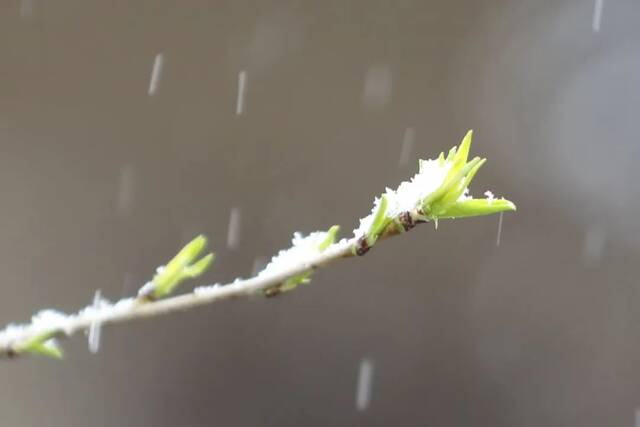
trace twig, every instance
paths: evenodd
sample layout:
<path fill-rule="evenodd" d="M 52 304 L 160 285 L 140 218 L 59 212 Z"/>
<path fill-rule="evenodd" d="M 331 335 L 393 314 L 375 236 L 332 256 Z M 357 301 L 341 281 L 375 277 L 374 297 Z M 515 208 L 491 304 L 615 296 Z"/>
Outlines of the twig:
<path fill-rule="evenodd" d="M 154 301 L 149 301 L 142 298 L 133 298 L 123 299 L 113 304 L 104 303 L 97 310 L 89 306 L 69 318 L 64 327 L 54 328 L 45 324 L 34 324 L 22 329 L 19 334 L 8 334 L 0 335 L 0 357 L 12 357 L 18 355 L 12 345 L 15 343 L 28 341 L 33 338 L 51 333 L 50 337 L 70 337 L 79 332 L 88 331 L 93 324 L 107 325 L 127 322 L 132 320 L 150 318 L 230 299 L 260 294 L 279 285 L 287 280 L 310 270 L 315 270 L 339 259 L 354 256 L 353 247 L 362 245 L 361 239 L 352 238 L 335 243 L 314 258 L 299 263 L 281 272 L 275 274 L 235 281 L 231 283 L 197 287 L 192 292 Z M 381 240 L 397 233 L 392 225 L 381 237 Z"/>
<path fill-rule="evenodd" d="M 294 235 L 293 247 L 278 254 L 265 269 L 250 279 L 236 279 L 233 283 L 196 287 L 192 292 L 171 297 L 167 297 L 181 281 L 201 275 L 213 261 L 213 253 L 197 259 L 206 246 L 206 237 L 199 236 L 181 250 L 167 265 L 160 268 L 153 279 L 140 289 L 137 297 L 123 299 L 114 303 L 99 299 L 76 314 L 68 315 L 50 310 L 41 311 L 33 317 L 31 323 L 23 325 L 10 325 L 0 332 L 0 357 L 12 357 L 24 354 L 33 353 L 59 358 L 63 354 L 56 343 L 55 338 L 65 338 L 94 327 L 153 317 L 229 299 L 259 294 L 274 296 L 308 282 L 316 269 L 339 259 L 364 254 L 378 241 L 410 230 L 422 223 L 439 219 L 475 216 L 515 210 L 513 203 L 503 199 L 473 199 L 467 195 L 467 187 L 485 160 L 477 158 L 467 161 L 471 137 L 470 131 L 458 149 L 452 149 L 446 159 L 442 153 L 437 160 L 420 161 L 420 171 L 408 182 L 402 183 L 396 191 L 388 189 L 375 203 L 371 214 L 360 221 L 360 227 L 354 231 L 355 237 L 335 242 L 339 227 L 334 226 L 326 232 L 317 232 L 305 237 Z"/>

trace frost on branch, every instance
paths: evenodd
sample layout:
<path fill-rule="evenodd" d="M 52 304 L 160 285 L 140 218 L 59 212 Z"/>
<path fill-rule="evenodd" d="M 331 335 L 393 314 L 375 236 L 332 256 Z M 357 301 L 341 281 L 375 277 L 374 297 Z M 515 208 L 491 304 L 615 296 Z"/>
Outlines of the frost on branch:
<path fill-rule="evenodd" d="M 30 324 L 9 324 L 0 334 L 0 353 L 10 357 L 25 353 L 38 354 L 58 358 L 63 356 L 57 342 L 57 337 L 71 336 L 79 329 L 87 329 L 78 325 L 100 323 L 115 316 L 129 312 L 137 302 L 132 298 L 125 298 L 113 304 L 104 299 L 100 299 L 75 314 L 68 314 L 52 309 L 44 309 L 32 316 Z"/>
<path fill-rule="evenodd" d="M 292 290 L 301 284 L 309 283 L 313 272 L 313 261 L 322 253 L 335 243 L 336 237 L 340 226 L 334 225 L 326 232 L 314 232 L 307 236 L 304 236 L 298 232 L 294 233 L 291 247 L 285 250 L 281 250 L 278 254 L 273 257 L 263 270 L 258 273 L 257 277 L 267 277 L 280 274 L 298 266 L 301 264 L 308 266 L 308 269 L 287 279 L 282 283 L 265 290 L 266 296 L 274 296 L 280 293 Z"/>

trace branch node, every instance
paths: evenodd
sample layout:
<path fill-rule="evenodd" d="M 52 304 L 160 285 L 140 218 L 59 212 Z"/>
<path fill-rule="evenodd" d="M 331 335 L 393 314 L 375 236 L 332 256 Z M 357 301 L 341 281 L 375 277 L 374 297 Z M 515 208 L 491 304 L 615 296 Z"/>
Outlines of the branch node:
<path fill-rule="evenodd" d="M 368 242 L 366 236 L 362 236 L 356 241 L 354 251 L 356 255 L 361 256 L 365 255 L 370 249 L 371 247 Z"/>

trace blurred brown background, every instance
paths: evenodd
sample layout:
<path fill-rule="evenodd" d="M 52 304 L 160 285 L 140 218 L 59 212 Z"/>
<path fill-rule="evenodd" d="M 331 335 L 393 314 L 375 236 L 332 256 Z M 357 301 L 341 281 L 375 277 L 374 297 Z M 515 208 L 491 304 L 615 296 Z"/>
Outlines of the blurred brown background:
<path fill-rule="evenodd" d="M 637 128 L 640 99 L 640 3 L 630 0 L 544 1 L 208 1 L 158 1 L 17 0 L 0 2 L 0 222 L 0 323 L 27 320 L 33 311 L 49 306 L 70 312 L 90 302 L 96 289 L 112 300 L 134 293 L 184 241 L 202 231 L 210 237 L 219 258 L 204 282 L 227 281 L 250 275 L 254 266 L 289 244 L 291 233 L 341 224 L 346 235 L 368 211 L 375 195 L 415 173 L 417 157 L 431 157 L 457 143 L 469 127 L 476 130 L 474 152 L 490 158 L 471 188 L 477 196 L 489 189 L 518 203 L 519 212 L 504 216 L 500 246 L 496 246 L 498 216 L 441 223 L 436 233 L 429 225 L 379 246 L 363 259 L 340 263 L 315 275 L 312 284 L 275 300 L 234 301 L 150 321 L 105 329 L 99 354 L 91 356 L 81 336 L 65 343 L 65 362 L 32 359 L 0 364 L 0 421 L 6 426 L 325 426 L 329 425 L 532 426 L 633 426 L 640 403 L 639 175 L 633 165 L 640 157 Z M 375 365 L 370 405 L 363 412 L 354 405 L 359 366 L 364 358 Z M 240 214 L 238 244 L 227 246 L 229 218 L 234 207 Z M 242 114 L 236 114 L 239 72 L 247 75 Z M 163 59 L 152 94 L 149 89 L 155 55 Z"/>

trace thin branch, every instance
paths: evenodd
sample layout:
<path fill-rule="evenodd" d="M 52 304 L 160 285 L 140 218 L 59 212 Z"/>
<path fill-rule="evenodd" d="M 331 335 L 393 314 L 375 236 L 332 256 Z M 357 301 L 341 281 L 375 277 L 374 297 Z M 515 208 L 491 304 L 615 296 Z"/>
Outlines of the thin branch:
<path fill-rule="evenodd" d="M 262 294 L 271 297 L 294 289 L 301 284 L 308 282 L 316 269 L 339 259 L 356 255 L 362 256 L 379 241 L 410 230 L 421 223 L 443 219 L 484 215 L 516 210 L 515 205 L 506 199 L 494 199 L 490 191 L 487 199 L 474 199 L 467 194 L 469 184 L 486 159 L 475 158 L 467 161 L 472 135 L 469 130 L 459 147 L 452 148 L 445 160 L 444 152 L 438 159 L 420 161 L 419 171 L 410 181 L 404 182 L 395 190 L 388 189 L 375 202 L 371 214 L 360 220 L 360 225 L 354 232 L 354 238 L 335 241 L 339 226 L 333 226 L 326 232 L 315 232 L 306 237 L 295 233 L 292 247 L 276 255 L 263 271 L 248 279 L 237 279 L 232 283 L 197 287 L 189 293 L 168 297 L 182 281 L 200 276 L 215 261 L 212 252 L 202 257 L 208 241 L 204 236 L 198 236 L 157 272 L 153 279 L 142 287 L 135 298 L 128 298 L 112 303 L 97 297 L 94 303 L 71 315 L 45 309 L 33 316 L 30 323 L 22 325 L 10 325 L 0 332 L 0 357 L 12 357 L 25 354 L 39 354 L 57 358 L 62 357 L 62 352 L 54 339 L 67 337 L 106 325 L 153 317 L 233 298 Z"/>
<path fill-rule="evenodd" d="M 259 294 L 284 282 L 288 279 L 310 270 L 314 270 L 338 259 L 353 256 L 352 249 L 357 239 L 343 240 L 330 246 L 326 250 L 315 257 L 299 263 L 281 272 L 269 275 L 240 280 L 224 285 L 217 284 L 195 288 L 193 292 L 155 301 L 149 301 L 142 298 L 130 298 L 121 300 L 113 304 L 103 303 L 99 308 L 93 309 L 93 306 L 88 306 L 77 314 L 69 317 L 63 326 L 52 326 L 44 322 L 32 324 L 13 334 L 10 327 L 0 334 L 0 356 L 12 357 L 17 355 L 14 344 L 28 341 L 33 338 L 47 334 L 51 337 L 69 337 L 79 332 L 87 331 L 95 324 L 103 325 L 120 323 L 163 315 L 225 300 Z"/>

